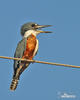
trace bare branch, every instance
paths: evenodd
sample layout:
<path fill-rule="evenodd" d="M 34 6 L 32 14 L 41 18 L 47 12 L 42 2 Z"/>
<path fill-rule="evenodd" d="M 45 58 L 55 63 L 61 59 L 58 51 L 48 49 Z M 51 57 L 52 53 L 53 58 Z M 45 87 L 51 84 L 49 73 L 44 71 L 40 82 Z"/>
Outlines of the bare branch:
<path fill-rule="evenodd" d="M 59 66 L 69 67 L 76 68 L 80 68 L 80 66 L 73 65 L 65 64 L 56 63 L 48 62 L 41 61 L 33 60 L 24 59 L 20 58 L 16 58 L 10 57 L 0 56 L 0 58 L 13 60 L 19 60 L 28 62 L 35 63 L 39 63 L 52 65 Z"/>

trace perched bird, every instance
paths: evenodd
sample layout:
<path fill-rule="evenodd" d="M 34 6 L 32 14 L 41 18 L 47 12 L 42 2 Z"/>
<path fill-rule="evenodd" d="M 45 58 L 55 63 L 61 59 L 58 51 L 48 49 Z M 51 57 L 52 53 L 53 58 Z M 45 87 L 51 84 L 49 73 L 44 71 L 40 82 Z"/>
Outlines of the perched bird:
<path fill-rule="evenodd" d="M 36 37 L 39 33 L 52 33 L 49 31 L 42 31 L 41 28 L 43 28 L 51 26 L 52 25 L 39 25 L 35 23 L 30 22 L 28 23 L 27 23 L 23 25 L 22 24 L 21 30 L 21 34 L 23 38 L 18 44 L 14 55 L 15 58 L 20 58 L 32 60 L 33 58 L 36 54 L 38 50 L 38 41 Z M 14 91 L 16 88 L 21 74 L 29 65 L 30 63 L 29 62 L 19 61 L 15 60 L 14 63 L 14 70 L 12 82 L 10 86 L 10 90 Z"/>

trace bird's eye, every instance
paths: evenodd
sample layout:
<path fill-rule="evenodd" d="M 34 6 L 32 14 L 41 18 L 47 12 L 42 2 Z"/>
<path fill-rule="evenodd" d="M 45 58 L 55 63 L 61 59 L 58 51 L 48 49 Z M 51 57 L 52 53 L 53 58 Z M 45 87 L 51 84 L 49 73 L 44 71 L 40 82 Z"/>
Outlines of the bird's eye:
<path fill-rule="evenodd" d="M 32 27 L 36 26 L 34 25 L 36 24 L 32 24 Z"/>

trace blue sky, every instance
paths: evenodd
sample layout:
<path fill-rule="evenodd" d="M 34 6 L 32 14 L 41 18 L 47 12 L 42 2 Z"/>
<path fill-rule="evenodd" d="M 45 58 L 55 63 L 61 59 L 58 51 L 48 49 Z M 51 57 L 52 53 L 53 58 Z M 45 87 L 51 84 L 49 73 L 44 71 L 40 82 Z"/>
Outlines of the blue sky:
<path fill-rule="evenodd" d="M 80 37 L 80 1 L 78 0 L 27 0 L 12 0 L 14 1 L 8 0 L 1 0 L 0 3 L 0 55 L 3 56 L 8 56 L 13 57 L 17 44 L 21 39 L 20 30 L 21 25 L 27 22 L 35 22 L 39 24 L 45 24 L 43 25 L 49 24 L 54 26 L 52 27 L 44 29 L 46 30 L 53 31 L 53 33 L 51 34 L 41 34 L 37 37 L 39 40 L 39 50 L 37 56 L 33 59 L 44 61 L 55 62 L 67 64 L 80 65 Z M 80 69 L 65 68 L 65 67 L 60 66 L 56 66 L 40 64 L 31 64 L 22 75 L 20 79 L 18 87 L 15 92 L 11 92 L 9 89 L 10 84 L 12 79 L 13 67 L 13 62 L 12 60 L 8 60 L 0 59 L 0 69 L 1 67 L 0 74 L 0 100 L 6 100 L 4 99 L 11 100 L 39 100 L 62 100 L 61 95 L 64 95 L 64 93 L 71 94 L 76 96 L 75 100 L 79 100 L 80 96 L 80 77 L 79 79 L 80 73 Z M 67 99 L 66 96 L 65 99 Z"/>

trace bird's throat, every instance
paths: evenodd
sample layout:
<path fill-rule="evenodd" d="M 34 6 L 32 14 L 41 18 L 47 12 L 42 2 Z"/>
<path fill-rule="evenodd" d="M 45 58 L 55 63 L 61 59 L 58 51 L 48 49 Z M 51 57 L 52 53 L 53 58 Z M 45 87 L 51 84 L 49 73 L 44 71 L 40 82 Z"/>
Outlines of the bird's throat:
<path fill-rule="evenodd" d="M 37 32 L 34 30 L 29 30 L 26 32 L 25 33 L 23 37 L 24 38 L 26 38 L 33 34 L 36 38 Z"/>

